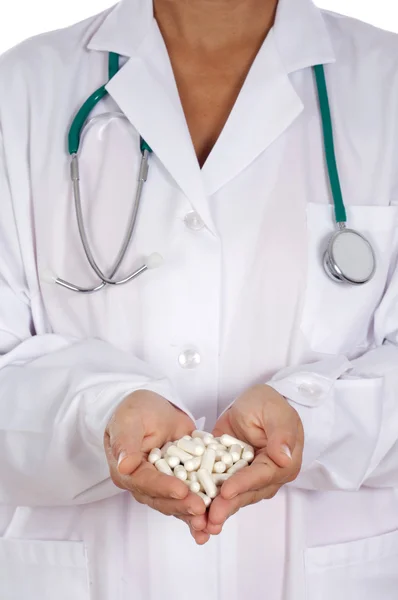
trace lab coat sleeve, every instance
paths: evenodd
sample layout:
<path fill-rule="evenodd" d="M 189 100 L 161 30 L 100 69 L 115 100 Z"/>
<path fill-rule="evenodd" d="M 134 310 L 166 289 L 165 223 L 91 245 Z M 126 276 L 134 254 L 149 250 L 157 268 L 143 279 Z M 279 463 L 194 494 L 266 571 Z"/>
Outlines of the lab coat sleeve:
<path fill-rule="evenodd" d="M 23 265 L 19 235 L 16 225 L 0 136 L 0 341 L 0 504 L 21 505 L 63 505 L 96 501 L 121 492 L 110 479 L 103 446 L 103 437 L 106 424 L 117 406 L 127 394 L 140 388 L 155 391 L 189 414 L 178 399 L 168 381 L 140 360 L 98 339 L 79 340 L 52 334 L 35 334 L 32 316 L 40 303 L 38 291 L 32 295 L 26 283 L 26 270 Z"/>
<path fill-rule="evenodd" d="M 356 490 L 363 486 L 374 487 L 398 487 L 398 268 L 395 268 L 384 296 L 374 316 L 374 336 L 377 342 L 376 347 L 351 362 L 345 356 L 330 356 L 312 364 L 284 369 L 275 374 L 268 384 L 285 396 L 301 417 L 305 434 L 305 443 L 302 470 L 296 481 L 288 485 L 311 490 Z"/>

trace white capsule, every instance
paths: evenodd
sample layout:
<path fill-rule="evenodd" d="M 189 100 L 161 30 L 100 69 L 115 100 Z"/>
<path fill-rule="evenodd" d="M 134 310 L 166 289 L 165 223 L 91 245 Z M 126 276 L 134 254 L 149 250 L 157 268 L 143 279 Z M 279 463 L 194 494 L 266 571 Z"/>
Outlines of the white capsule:
<path fill-rule="evenodd" d="M 225 448 L 222 450 L 216 450 L 216 461 L 217 461 L 221 460 L 222 456 L 226 453 L 226 449 Z"/>
<path fill-rule="evenodd" d="M 242 448 L 243 447 L 238 444 L 234 444 L 230 447 L 229 451 L 232 457 L 233 461 L 233 463 L 236 463 L 241 458 Z"/>
<path fill-rule="evenodd" d="M 233 465 L 233 459 L 230 453 L 228 452 L 224 452 L 224 454 L 221 458 L 221 461 L 225 463 L 228 467 Z"/>
<path fill-rule="evenodd" d="M 212 477 L 214 482 L 217 486 L 222 485 L 227 479 L 231 477 L 231 474 L 225 473 L 220 474 L 216 473 L 213 473 Z"/>
<path fill-rule="evenodd" d="M 214 442 L 210 444 L 209 445 L 208 447 L 215 450 L 216 452 L 221 451 L 227 451 L 226 447 L 219 443 L 216 443 Z"/>
<path fill-rule="evenodd" d="M 209 444 L 214 442 L 214 436 L 210 433 L 202 431 L 195 430 L 192 434 L 193 439 L 194 438 L 198 438 L 202 440 L 205 446 L 208 446 Z"/>
<path fill-rule="evenodd" d="M 175 445 L 171 445 L 167 450 L 167 455 L 170 456 L 175 456 L 179 458 L 182 463 L 185 463 L 185 461 L 192 459 L 192 455 L 186 452 L 180 448 Z"/>
<path fill-rule="evenodd" d="M 196 493 L 200 492 L 201 490 L 201 484 L 197 481 L 192 481 L 190 482 L 189 483 L 189 488 L 191 492 Z"/>
<path fill-rule="evenodd" d="M 206 495 L 206 494 L 201 492 L 197 492 L 197 495 L 201 497 L 204 502 L 206 507 L 208 507 L 211 503 L 211 498 Z"/>
<path fill-rule="evenodd" d="M 206 447 L 215 441 L 213 437 L 208 435 L 203 438 L 203 442 Z"/>
<path fill-rule="evenodd" d="M 190 435 L 184 435 L 182 439 L 186 440 L 190 440 L 192 439 Z"/>
<path fill-rule="evenodd" d="M 179 440 L 177 444 L 177 447 L 192 455 L 193 456 L 202 456 L 205 450 L 203 446 L 197 444 L 192 440 L 190 439 L 188 440 L 184 438 L 180 440 Z"/>
<path fill-rule="evenodd" d="M 148 459 L 148 460 L 151 464 L 155 464 L 156 462 L 162 458 L 162 453 L 160 449 L 158 448 L 153 448 L 149 454 Z"/>
<path fill-rule="evenodd" d="M 155 467 L 162 473 L 169 475 L 173 475 L 173 472 L 170 467 L 167 463 L 165 459 L 160 459 L 155 463 Z"/>
<path fill-rule="evenodd" d="M 202 439 L 198 437 L 194 438 L 192 438 L 193 442 L 199 446 L 203 447 L 204 449 L 205 447 L 205 445 Z"/>
<path fill-rule="evenodd" d="M 234 474 L 243 468 L 248 466 L 248 462 L 242 459 L 238 460 L 233 466 L 228 469 L 227 473 L 232 475 L 233 474 Z"/>
<path fill-rule="evenodd" d="M 164 458 L 166 454 L 169 447 L 173 445 L 173 443 L 171 442 L 167 442 L 167 443 L 163 445 L 161 449 L 162 457 L 163 458 Z"/>
<path fill-rule="evenodd" d="M 195 471 L 199 469 L 201 464 L 201 457 L 197 456 L 199 457 L 191 457 L 191 459 L 186 461 L 184 464 L 184 466 L 187 472 L 190 472 Z"/>
<path fill-rule="evenodd" d="M 197 472 L 193 471 L 194 472 L 188 472 L 187 476 L 189 481 L 193 482 L 194 481 L 198 481 L 198 479 Z"/>
<path fill-rule="evenodd" d="M 236 438 L 227 434 L 225 434 L 221 436 L 220 440 L 223 445 L 229 448 L 230 447 L 235 444 L 239 445 L 243 447 L 248 444 Z"/>
<path fill-rule="evenodd" d="M 174 475 L 178 478 L 182 480 L 186 480 L 187 478 L 187 472 L 183 465 L 179 465 L 174 468 Z"/>
<path fill-rule="evenodd" d="M 211 498 L 215 498 L 217 494 L 217 488 L 215 484 L 211 474 L 208 470 L 201 468 L 198 472 L 198 479 L 208 497 Z"/>
<path fill-rule="evenodd" d="M 165 459 L 169 466 L 173 469 L 177 466 L 180 465 L 180 460 L 178 457 L 174 456 L 168 456 L 166 455 Z"/>
<path fill-rule="evenodd" d="M 204 453 L 201 460 L 200 469 L 204 469 L 208 471 L 210 473 L 212 472 L 215 461 L 215 451 L 207 448 Z"/>
<path fill-rule="evenodd" d="M 218 443 L 217 443 L 213 441 L 214 442 L 212 442 L 206 447 L 212 449 L 216 451 L 217 451 L 218 447 Z"/>
<path fill-rule="evenodd" d="M 220 461 L 216 462 L 215 462 L 213 469 L 213 472 L 216 473 L 220 474 L 225 472 L 227 468 L 226 464 L 224 462 Z"/>
<path fill-rule="evenodd" d="M 210 433 L 205 431 L 199 430 L 194 430 L 191 435 L 192 435 L 192 438 L 199 438 L 203 440 L 204 437 L 209 436 L 213 438 L 215 437 Z"/>
<path fill-rule="evenodd" d="M 253 447 L 249 445 L 245 445 L 243 449 L 242 455 L 241 458 L 249 463 L 254 459 L 254 455 L 255 456 Z"/>

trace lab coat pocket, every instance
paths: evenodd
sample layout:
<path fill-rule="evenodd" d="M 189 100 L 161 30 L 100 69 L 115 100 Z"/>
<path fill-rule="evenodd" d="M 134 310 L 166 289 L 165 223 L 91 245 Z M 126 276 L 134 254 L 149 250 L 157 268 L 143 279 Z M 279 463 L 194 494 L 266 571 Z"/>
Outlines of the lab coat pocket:
<path fill-rule="evenodd" d="M 0 542 L 0 600 L 89 600 L 88 578 L 85 548 L 83 542 L 67 541 L 36 541 L 2 538 Z"/>
<path fill-rule="evenodd" d="M 346 600 L 398 600 L 398 531 L 379 536 L 341 544 L 306 549 L 305 555 L 306 587 L 306 600 L 334 600 L 338 598 Z"/>
<path fill-rule="evenodd" d="M 360 347 L 366 347 L 368 334 L 374 312 L 383 294 L 386 284 L 391 260 L 395 230 L 397 226 L 398 206 L 347 206 L 347 226 L 364 235 L 371 243 L 376 256 L 376 272 L 372 280 L 365 284 L 359 286 L 334 282 L 326 274 L 323 267 L 323 256 L 329 239 L 335 230 L 333 207 L 325 204 L 307 203 L 307 233 L 308 237 L 307 280 L 301 327 L 311 349 L 317 352 L 337 354 L 342 353 L 348 356 Z"/>

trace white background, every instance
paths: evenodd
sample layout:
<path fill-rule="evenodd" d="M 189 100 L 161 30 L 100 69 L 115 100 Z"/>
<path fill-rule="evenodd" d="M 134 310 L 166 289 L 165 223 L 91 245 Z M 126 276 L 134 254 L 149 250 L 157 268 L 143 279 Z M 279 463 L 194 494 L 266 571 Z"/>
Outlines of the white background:
<path fill-rule="evenodd" d="M 96 14 L 116 3 L 116 0 L 0 0 L 0 54 L 25 39 L 42 32 L 64 27 Z M 398 33 L 398 0 L 315 0 L 316 4 L 329 10 L 352 16 Z"/>

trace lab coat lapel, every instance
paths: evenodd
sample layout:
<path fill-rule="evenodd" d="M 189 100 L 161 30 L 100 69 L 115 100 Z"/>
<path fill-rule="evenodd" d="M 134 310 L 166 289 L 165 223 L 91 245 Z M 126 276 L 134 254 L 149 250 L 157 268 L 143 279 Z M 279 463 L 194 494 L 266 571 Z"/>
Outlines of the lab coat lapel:
<path fill-rule="evenodd" d="M 219 138 L 202 170 L 206 192 L 211 195 L 248 166 L 254 159 L 277 139 L 301 113 L 303 106 L 301 101 L 290 82 L 281 62 L 276 49 L 272 30 L 268 35 L 253 64 L 235 105 Z"/>
<path fill-rule="evenodd" d="M 279 0 L 275 22 L 260 50 L 252 66 L 229 118 L 219 138 L 203 168 L 203 175 L 206 192 L 211 195 L 241 172 L 286 131 L 303 110 L 303 104 L 292 83 L 291 74 L 301 69 L 309 68 L 317 64 L 326 64 L 336 61 L 327 27 L 321 12 L 310 0 Z"/>
<path fill-rule="evenodd" d="M 202 218 L 209 230 L 216 232 L 210 212 L 200 169 L 181 104 L 175 80 L 165 44 L 153 16 L 151 3 L 146 3 L 145 11 L 138 0 L 124 0 L 115 10 L 116 14 L 111 14 L 89 44 L 89 48 L 109 51 L 124 52 L 129 58 L 118 72 L 106 86 L 107 91 L 140 134 L 153 150 L 154 155 L 151 160 L 158 160 L 186 196 L 189 202 Z M 126 18 L 134 25 L 133 33 L 139 41 L 138 46 L 131 41 L 123 40 Z M 137 25 L 137 17 L 146 31 L 141 31 Z M 115 37 L 120 30 L 123 39 Z M 137 12 L 132 11 L 134 6 Z"/>

